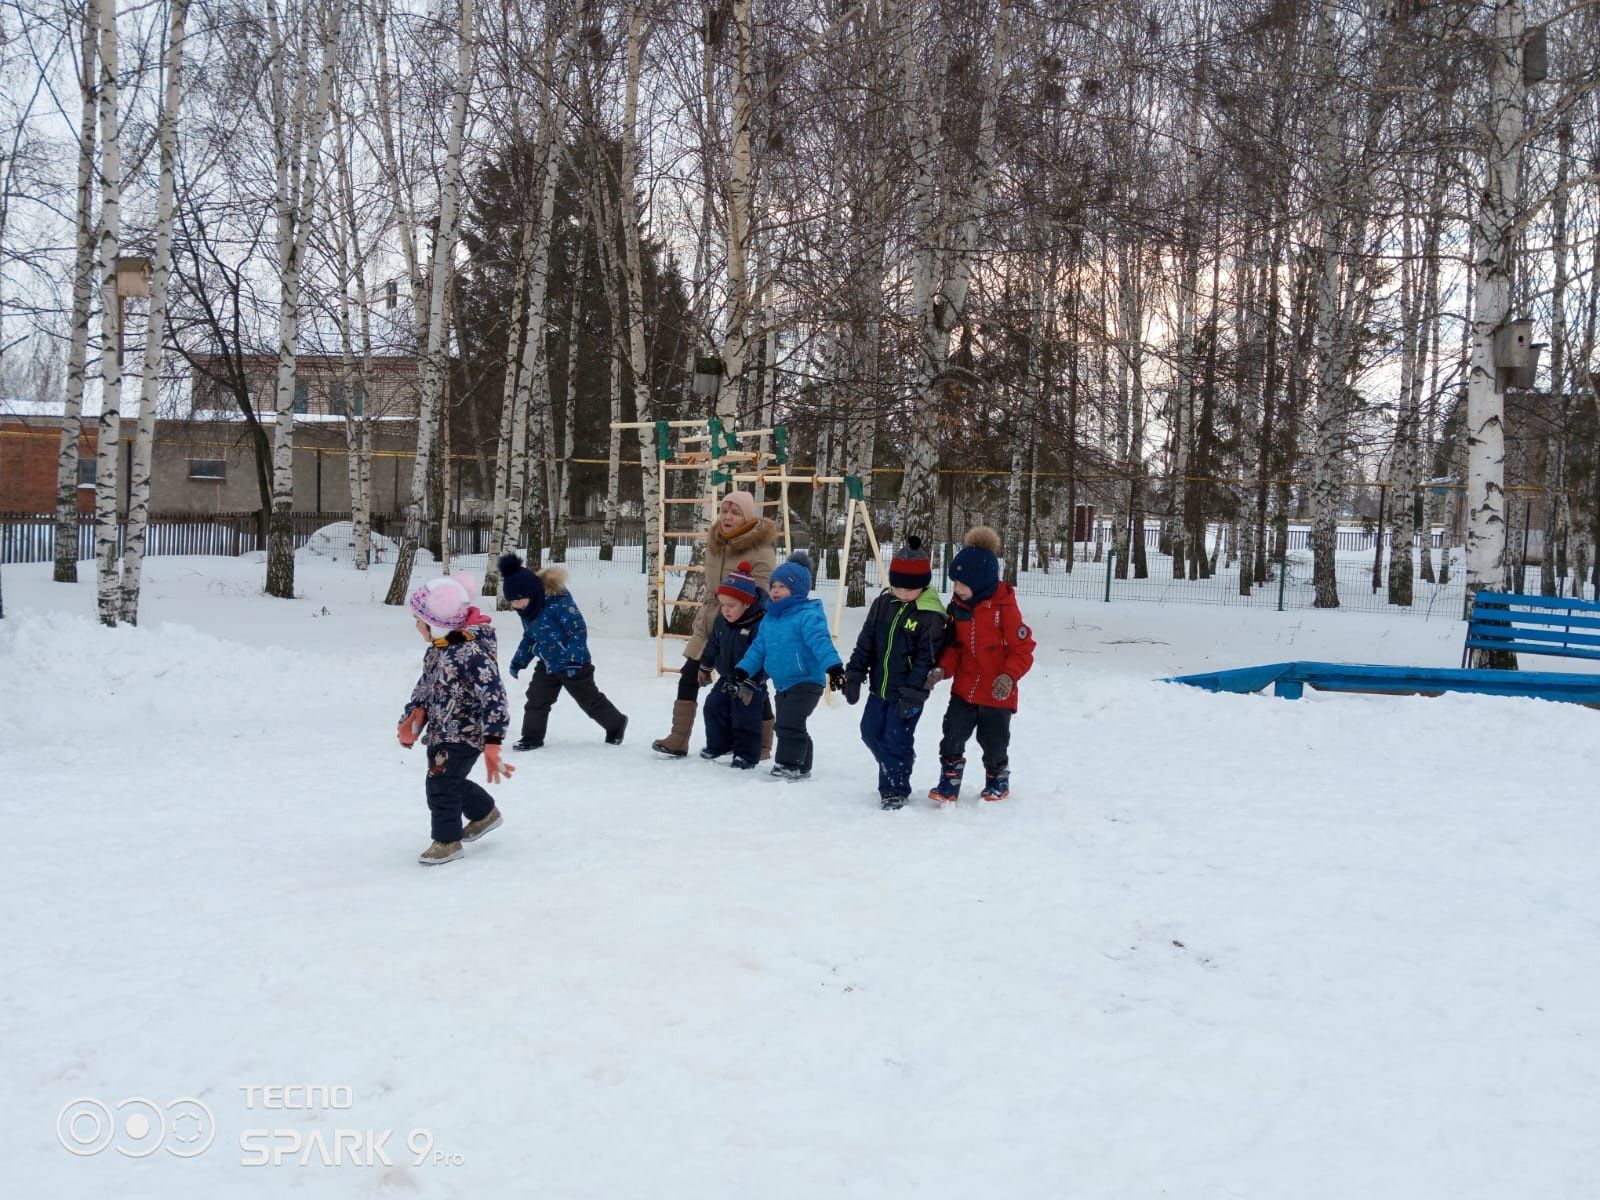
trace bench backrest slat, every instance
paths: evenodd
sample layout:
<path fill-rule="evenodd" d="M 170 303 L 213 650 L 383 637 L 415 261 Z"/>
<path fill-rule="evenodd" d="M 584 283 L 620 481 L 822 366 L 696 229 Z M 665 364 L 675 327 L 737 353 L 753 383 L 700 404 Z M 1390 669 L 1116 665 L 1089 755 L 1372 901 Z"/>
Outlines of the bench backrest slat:
<path fill-rule="evenodd" d="M 1600 647 L 1600 632 L 1572 632 L 1543 628 L 1522 628 L 1486 622 L 1473 624 L 1469 632 L 1470 637 L 1488 640 L 1523 641 L 1580 647 Z"/>
<path fill-rule="evenodd" d="M 1463 652 L 1463 665 L 1473 649 L 1600 660 L 1600 603 L 1572 598 L 1523 595 L 1512 593 L 1482 592 L 1475 597 Z"/>
<path fill-rule="evenodd" d="M 1516 610 L 1534 609 L 1538 610 L 1569 611 L 1580 614 L 1600 615 L 1600 602 L 1576 598 L 1548 596 L 1539 596 L 1511 593 L 1479 592 L 1473 602 L 1474 612 L 1480 607 Z"/>
<path fill-rule="evenodd" d="M 1475 611 L 1471 623 L 1503 628 L 1552 628 L 1600 632 L 1600 616 L 1577 615 L 1562 613 L 1528 612 L 1513 612 L 1506 610 L 1491 610 L 1480 614 Z"/>
<path fill-rule="evenodd" d="M 1480 649 L 1495 651 L 1507 651 L 1520 654 L 1534 654 L 1590 660 L 1600 660 L 1600 648 L 1582 648 L 1533 642 L 1523 642 L 1473 636 L 1468 638 L 1466 644 L 1466 650 Z"/>

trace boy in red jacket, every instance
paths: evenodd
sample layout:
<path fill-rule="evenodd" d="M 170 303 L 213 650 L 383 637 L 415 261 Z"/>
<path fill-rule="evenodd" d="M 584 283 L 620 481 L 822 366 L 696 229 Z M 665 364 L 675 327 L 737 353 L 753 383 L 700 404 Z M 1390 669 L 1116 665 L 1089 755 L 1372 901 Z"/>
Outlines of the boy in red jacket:
<path fill-rule="evenodd" d="M 929 680 L 930 687 L 943 678 L 952 678 L 952 695 L 943 722 L 940 780 L 928 796 L 944 803 L 957 801 L 965 765 L 965 746 L 975 730 L 987 776 L 981 799 L 999 801 L 1009 795 L 1008 748 L 1011 716 L 1018 710 L 1018 681 L 1032 666 L 1035 644 L 1031 630 L 1023 621 L 1012 586 L 1000 580 L 999 535 L 990 527 L 980 525 L 967 532 L 963 549 L 955 555 L 948 570 L 955 596 L 949 606 L 945 647 Z"/>

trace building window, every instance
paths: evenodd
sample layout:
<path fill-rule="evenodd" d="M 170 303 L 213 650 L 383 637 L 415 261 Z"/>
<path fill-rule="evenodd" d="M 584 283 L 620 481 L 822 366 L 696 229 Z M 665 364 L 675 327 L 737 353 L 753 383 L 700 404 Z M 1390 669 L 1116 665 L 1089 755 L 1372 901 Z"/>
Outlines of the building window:
<path fill-rule="evenodd" d="M 391 311 L 396 308 L 398 299 L 398 289 L 397 280 L 391 279 L 385 283 L 385 293 L 386 309 Z"/>
<path fill-rule="evenodd" d="M 216 481 L 223 481 L 226 477 L 226 465 L 225 460 L 215 459 L 189 459 L 189 478 L 197 480 Z"/>
<path fill-rule="evenodd" d="M 78 461 L 78 486 L 90 488 L 95 487 L 97 476 L 97 463 L 95 457 L 86 457 L 80 454 Z"/>
<path fill-rule="evenodd" d="M 309 391 L 308 386 L 305 382 L 297 380 L 295 384 L 292 413 L 299 415 L 307 415 L 309 407 Z"/>
<path fill-rule="evenodd" d="M 333 416 L 344 417 L 349 415 L 362 416 L 364 407 L 364 393 L 362 385 L 358 382 L 353 387 L 354 404 L 353 415 L 349 412 L 346 399 L 347 394 L 343 380 L 334 380 L 329 386 L 328 412 Z"/>

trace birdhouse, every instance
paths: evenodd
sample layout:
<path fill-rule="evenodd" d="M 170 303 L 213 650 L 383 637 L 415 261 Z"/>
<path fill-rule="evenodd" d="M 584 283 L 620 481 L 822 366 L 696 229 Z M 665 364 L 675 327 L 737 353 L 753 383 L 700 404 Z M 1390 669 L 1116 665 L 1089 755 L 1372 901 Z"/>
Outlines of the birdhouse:
<path fill-rule="evenodd" d="M 1527 390 L 1535 387 L 1539 363 L 1542 352 L 1546 348 L 1546 343 L 1534 343 L 1530 347 L 1527 366 L 1506 369 L 1500 372 L 1503 379 L 1502 390 L 1509 388 Z"/>
<path fill-rule="evenodd" d="M 150 294 L 149 285 L 151 267 L 150 260 L 145 257 L 119 257 L 116 261 L 116 294 L 121 297 L 148 298 Z"/>
<path fill-rule="evenodd" d="M 714 357 L 697 357 L 695 361 L 693 388 L 695 395 L 703 397 L 715 397 L 718 392 L 723 373 L 723 363 L 721 358 Z"/>
<path fill-rule="evenodd" d="M 1532 320 L 1523 319 L 1507 321 L 1494 331 L 1493 364 L 1497 371 L 1528 367 L 1530 361 L 1532 341 Z"/>
<path fill-rule="evenodd" d="M 1548 52 L 1546 26 L 1541 25 L 1528 29 L 1523 47 L 1523 66 L 1522 71 L 1524 84 L 1530 86 L 1544 81 L 1548 74 Z"/>

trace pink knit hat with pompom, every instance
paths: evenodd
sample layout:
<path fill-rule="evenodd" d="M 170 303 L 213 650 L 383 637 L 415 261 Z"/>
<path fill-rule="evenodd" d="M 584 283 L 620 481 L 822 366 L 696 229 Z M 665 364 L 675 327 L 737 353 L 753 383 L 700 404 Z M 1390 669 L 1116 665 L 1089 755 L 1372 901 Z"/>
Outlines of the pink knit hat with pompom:
<path fill-rule="evenodd" d="M 445 631 L 459 629 L 467 624 L 473 609 L 472 601 L 478 590 L 477 580 L 469 573 L 461 572 L 452 576 L 436 578 L 421 585 L 410 594 L 408 605 L 412 613 L 435 629 Z"/>
<path fill-rule="evenodd" d="M 750 491 L 736 490 L 731 491 L 722 498 L 719 506 L 730 504 L 736 509 L 747 523 L 757 519 L 758 511 L 754 495 Z"/>

